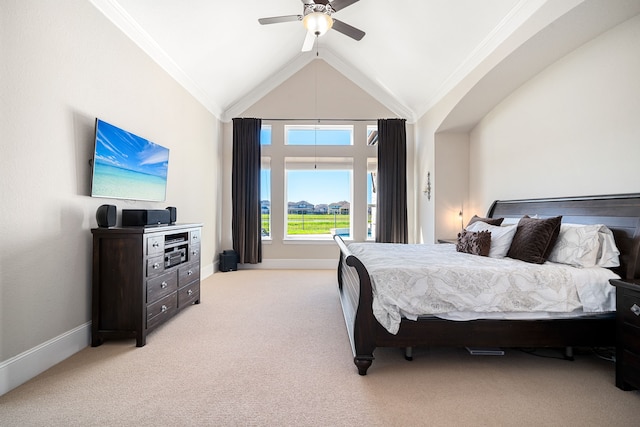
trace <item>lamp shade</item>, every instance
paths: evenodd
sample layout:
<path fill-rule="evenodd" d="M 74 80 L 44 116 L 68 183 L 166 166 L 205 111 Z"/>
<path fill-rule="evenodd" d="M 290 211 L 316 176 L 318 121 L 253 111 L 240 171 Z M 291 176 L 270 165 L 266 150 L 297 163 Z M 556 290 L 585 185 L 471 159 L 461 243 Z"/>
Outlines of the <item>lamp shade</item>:
<path fill-rule="evenodd" d="M 332 27 L 333 21 L 330 15 L 320 12 L 312 12 L 303 17 L 303 24 L 308 31 L 318 36 L 322 36 Z"/>

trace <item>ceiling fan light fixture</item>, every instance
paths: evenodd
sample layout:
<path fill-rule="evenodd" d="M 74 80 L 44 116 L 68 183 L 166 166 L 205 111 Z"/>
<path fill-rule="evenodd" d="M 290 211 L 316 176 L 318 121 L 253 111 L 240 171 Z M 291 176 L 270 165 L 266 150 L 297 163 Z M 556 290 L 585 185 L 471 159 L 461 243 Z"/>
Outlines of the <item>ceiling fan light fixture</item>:
<path fill-rule="evenodd" d="M 304 16 L 303 20 L 303 24 L 306 29 L 317 36 L 321 36 L 325 34 L 331 28 L 333 24 L 333 20 L 331 16 L 325 13 L 321 12 L 313 12 Z"/>

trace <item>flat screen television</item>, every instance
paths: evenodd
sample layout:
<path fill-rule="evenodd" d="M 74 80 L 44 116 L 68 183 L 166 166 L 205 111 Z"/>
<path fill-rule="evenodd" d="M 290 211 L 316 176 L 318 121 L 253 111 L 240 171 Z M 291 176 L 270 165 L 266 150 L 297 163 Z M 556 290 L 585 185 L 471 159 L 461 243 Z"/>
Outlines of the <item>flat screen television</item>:
<path fill-rule="evenodd" d="M 165 202 L 169 155 L 169 149 L 115 126 L 97 118 L 95 124 L 95 139 L 91 186 L 91 196 L 94 197 Z"/>

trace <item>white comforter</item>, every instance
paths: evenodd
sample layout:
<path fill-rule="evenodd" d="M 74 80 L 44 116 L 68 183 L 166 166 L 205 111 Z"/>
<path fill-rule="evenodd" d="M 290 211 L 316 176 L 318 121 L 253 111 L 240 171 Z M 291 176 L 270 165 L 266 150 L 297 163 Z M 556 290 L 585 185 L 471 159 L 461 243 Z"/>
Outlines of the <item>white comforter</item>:
<path fill-rule="evenodd" d="M 619 277 L 610 270 L 601 267 L 579 268 L 548 262 L 542 265 L 532 264 L 508 258 L 498 259 L 456 252 L 454 244 L 423 244 L 351 243 L 348 249 L 363 262 L 371 277 L 373 290 L 373 312 L 378 321 L 391 333 L 396 334 L 402 317 L 414 320 L 423 315 L 435 315 L 456 318 L 456 313 L 475 312 L 489 315 L 493 313 L 532 314 L 547 312 L 562 314 L 579 311 L 587 313 L 601 313 L 615 310 L 615 289 L 607 280 Z"/>

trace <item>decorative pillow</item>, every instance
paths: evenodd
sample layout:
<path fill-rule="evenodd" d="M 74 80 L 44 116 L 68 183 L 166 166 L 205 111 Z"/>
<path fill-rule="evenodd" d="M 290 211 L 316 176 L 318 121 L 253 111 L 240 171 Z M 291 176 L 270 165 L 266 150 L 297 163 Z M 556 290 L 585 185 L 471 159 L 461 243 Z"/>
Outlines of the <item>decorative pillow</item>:
<path fill-rule="evenodd" d="M 485 218 L 479 217 L 475 214 L 469 221 L 467 225 L 467 227 L 475 222 L 479 221 L 492 225 L 500 226 L 505 218 Z"/>
<path fill-rule="evenodd" d="M 548 259 L 549 261 L 571 265 L 577 267 L 592 267 L 596 266 L 609 267 L 615 267 L 619 266 L 619 252 L 615 244 L 612 231 L 602 224 L 585 225 L 569 224 L 561 224 L 559 236 L 557 241 Z"/>
<path fill-rule="evenodd" d="M 472 232 L 465 230 L 458 234 L 456 246 L 456 251 L 483 256 L 488 256 L 490 251 L 491 241 L 491 232 L 488 231 Z"/>
<path fill-rule="evenodd" d="M 508 257 L 532 263 L 543 264 L 549 256 L 558 238 L 562 216 L 555 217 L 544 219 L 531 218 L 525 215 L 518 223 L 517 229 L 507 255 Z"/>
<path fill-rule="evenodd" d="M 516 231 L 517 226 L 515 224 L 504 226 L 496 226 L 485 223 L 481 221 L 477 221 L 472 224 L 465 230 L 476 232 L 483 231 L 487 231 L 491 232 L 491 244 L 490 251 L 488 256 L 494 258 L 502 258 L 506 256 Z"/>

